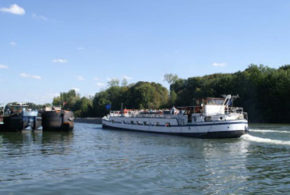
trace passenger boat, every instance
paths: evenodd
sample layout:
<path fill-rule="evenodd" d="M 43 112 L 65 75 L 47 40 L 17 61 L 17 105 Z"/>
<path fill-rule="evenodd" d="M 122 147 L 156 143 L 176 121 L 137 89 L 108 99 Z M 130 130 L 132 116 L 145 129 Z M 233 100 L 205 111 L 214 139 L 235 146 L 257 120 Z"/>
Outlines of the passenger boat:
<path fill-rule="evenodd" d="M 125 130 L 140 131 L 144 132 L 161 133 L 176 135 L 188 136 L 200 138 L 237 138 L 248 132 L 247 112 L 243 112 L 243 108 L 231 106 L 233 102 L 238 96 L 227 95 L 222 98 L 205 98 L 200 105 L 175 108 L 174 107 L 170 110 L 151 111 L 147 110 L 129 110 L 113 111 L 102 119 L 102 128 Z"/>
<path fill-rule="evenodd" d="M 72 111 L 63 110 L 59 107 L 46 107 L 42 113 L 41 115 L 42 117 L 42 124 L 43 130 L 52 130 L 56 131 L 63 130 L 72 130 L 74 127 L 74 115 Z"/>
<path fill-rule="evenodd" d="M 2 130 L 12 131 L 16 131 L 25 129 L 34 130 L 38 129 L 41 125 L 41 117 L 38 116 L 38 112 L 39 111 L 30 109 L 28 105 L 20 103 L 12 103 L 6 105 L 3 114 L 3 123 Z"/>

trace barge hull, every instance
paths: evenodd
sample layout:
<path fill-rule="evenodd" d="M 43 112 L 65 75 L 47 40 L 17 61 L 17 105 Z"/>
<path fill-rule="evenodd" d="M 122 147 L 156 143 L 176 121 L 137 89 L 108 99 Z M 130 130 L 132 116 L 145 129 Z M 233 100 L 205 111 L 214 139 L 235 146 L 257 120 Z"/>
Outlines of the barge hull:
<path fill-rule="evenodd" d="M 2 129 L 2 130 L 7 131 L 20 131 L 24 129 L 24 122 L 21 115 L 14 115 L 12 116 L 4 117 L 4 123 Z"/>
<path fill-rule="evenodd" d="M 73 129 L 74 125 L 73 117 L 74 117 L 73 113 L 69 111 L 58 111 L 60 112 L 54 111 L 48 111 L 43 113 L 42 114 L 42 124 L 43 130 L 59 131 L 63 130 L 65 131 L 69 131 Z"/>
<path fill-rule="evenodd" d="M 183 136 L 197 138 L 209 139 L 224 138 L 238 138 L 247 133 L 247 129 L 233 130 L 221 130 L 217 131 L 199 132 L 172 132 L 156 131 L 152 131 L 136 129 L 129 128 L 119 127 L 108 125 L 103 123 L 102 126 L 103 129 L 109 129 L 127 131 L 133 131 L 150 133 L 154 133 L 172 135 Z"/>

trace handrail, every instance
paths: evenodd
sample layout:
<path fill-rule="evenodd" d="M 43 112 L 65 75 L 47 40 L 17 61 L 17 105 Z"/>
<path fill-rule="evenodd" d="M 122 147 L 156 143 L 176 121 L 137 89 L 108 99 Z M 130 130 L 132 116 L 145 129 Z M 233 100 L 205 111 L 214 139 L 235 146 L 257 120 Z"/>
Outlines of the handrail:
<path fill-rule="evenodd" d="M 166 118 L 168 119 L 173 118 L 177 118 L 177 116 L 183 115 L 181 116 L 187 115 L 186 113 L 178 114 L 143 114 L 143 113 L 141 114 L 137 112 L 133 113 L 129 113 L 123 114 L 125 113 L 116 112 L 112 111 L 109 115 L 110 116 L 127 117 L 136 118 Z M 242 107 L 225 107 L 225 113 L 223 114 L 237 113 L 241 113 L 239 114 L 245 113 Z M 201 112 L 192 112 L 192 114 L 198 114 L 202 115 L 205 113 Z M 218 115 L 220 114 L 215 114 Z"/>

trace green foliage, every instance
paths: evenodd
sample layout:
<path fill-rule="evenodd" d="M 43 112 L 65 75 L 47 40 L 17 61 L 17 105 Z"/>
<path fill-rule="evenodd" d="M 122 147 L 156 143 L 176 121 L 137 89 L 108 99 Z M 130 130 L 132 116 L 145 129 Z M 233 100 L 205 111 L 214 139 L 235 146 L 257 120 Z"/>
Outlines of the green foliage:
<path fill-rule="evenodd" d="M 240 98 L 235 102 L 237 106 L 241 106 L 248 112 L 250 122 L 282 122 L 289 123 L 290 119 L 290 103 L 289 99 L 290 95 L 290 66 L 287 65 L 277 69 L 270 68 L 262 65 L 257 66 L 257 65 L 252 64 L 244 71 L 231 74 L 214 74 L 201 77 L 193 77 L 186 80 L 180 80 L 170 86 L 171 91 L 173 91 L 177 94 L 177 98 L 175 102 L 176 106 L 193 105 L 195 100 L 196 99 L 208 97 L 218 97 L 224 94 L 239 94 Z"/>
<path fill-rule="evenodd" d="M 162 106 L 167 104 L 168 98 L 168 90 L 160 84 L 152 82 L 153 83 L 147 82 L 139 82 L 129 88 L 127 95 L 127 99 L 125 102 L 125 106 L 131 108 L 144 109 L 142 108 L 156 109 L 161 107 Z"/>
<path fill-rule="evenodd" d="M 177 95 L 174 90 L 171 90 L 170 93 L 170 95 L 167 107 L 173 107 L 174 106 L 177 99 Z"/>
<path fill-rule="evenodd" d="M 123 78 L 122 81 L 121 85 L 123 86 L 127 86 L 128 84 L 128 82 L 126 78 Z"/>
<path fill-rule="evenodd" d="M 120 81 L 118 80 L 120 79 L 110 79 L 112 80 L 108 81 L 108 86 L 110 87 L 114 87 L 119 86 Z"/>
<path fill-rule="evenodd" d="M 91 99 L 84 97 L 80 98 L 80 96 L 75 90 L 71 90 L 69 91 L 60 93 L 60 96 L 56 97 L 54 97 L 53 102 L 52 104 L 55 106 L 62 106 L 63 108 L 64 109 L 74 111 L 76 117 L 86 117 L 92 115 L 93 112 L 92 101 Z"/>
<path fill-rule="evenodd" d="M 179 79 L 177 75 L 169 74 L 164 75 L 164 79 L 170 83 L 170 96 L 168 90 L 158 83 L 150 82 L 138 82 L 134 84 L 127 85 L 127 81 L 122 81 L 122 86 L 119 86 L 119 80 L 114 79 L 109 82 L 109 88 L 96 94 L 93 98 L 82 98 L 73 90 L 66 93 L 61 93 L 59 97 L 55 97 L 53 101 L 53 105 L 64 105 L 65 108 L 74 111 L 76 115 L 81 117 L 94 116 L 105 116 L 110 111 L 105 107 L 111 104 L 111 110 L 119 110 L 123 102 L 124 108 L 139 109 L 145 108 L 154 109 L 165 107 L 194 105 L 197 99 L 208 97 L 219 97 L 224 94 L 239 94 L 240 98 L 235 101 L 235 106 L 241 106 L 248 113 L 250 122 L 282 122 L 289 123 L 290 119 L 290 103 L 289 99 L 290 95 L 290 65 L 283 66 L 278 69 L 269 68 L 267 66 L 251 64 L 247 69 L 231 74 L 213 74 L 200 77 L 193 77 L 186 79 Z"/>
<path fill-rule="evenodd" d="M 73 109 L 75 112 L 75 116 L 78 117 L 88 117 L 92 115 L 93 108 L 92 104 L 92 100 L 86 97 L 82 97 L 81 99 L 77 100 Z"/>
<path fill-rule="evenodd" d="M 122 102 L 125 108 L 132 108 L 136 109 L 147 108 L 158 108 L 166 104 L 168 100 L 168 90 L 159 84 L 152 82 L 153 83 L 147 82 L 139 82 L 129 86 L 113 86 L 104 91 L 96 94 L 93 100 L 93 106 L 94 112 L 96 116 L 104 116 L 110 111 L 106 109 L 106 105 L 111 105 L 111 110 L 120 110 Z"/>
<path fill-rule="evenodd" d="M 174 83 L 179 79 L 177 75 L 175 74 L 165 74 L 164 76 L 164 80 L 168 82 L 169 85 L 170 83 L 170 85 Z"/>
<path fill-rule="evenodd" d="M 60 96 L 54 98 L 53 101 L 53 105 L 56 106 L 61 106 L 65 109 L 71 110 L 75 110 L 74 107 L 76 103 L 80 98 L 80 95 L 76 93 L 76 91 L 72 89 L 73 90 L 71 90 L 67 92 L 60 93 Z"/>

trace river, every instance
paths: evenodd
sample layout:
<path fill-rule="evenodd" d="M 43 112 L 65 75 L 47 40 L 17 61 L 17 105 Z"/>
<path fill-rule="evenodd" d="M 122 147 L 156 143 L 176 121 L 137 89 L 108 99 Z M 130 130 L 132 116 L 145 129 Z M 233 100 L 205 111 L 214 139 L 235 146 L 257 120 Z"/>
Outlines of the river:
<path fill-rule="evenodd" d="M 156 134 L 107 130 L 102 130 L 100 125 L 76 123 L 73 132 L 45 132 L 40 130 L 33 132 L 29 131 L 15 132 L 0 132 L 0 194 L 119 194 L 255 194 L 285 194 L 290 192 L 290 125 L 250 124 L 250 134 L 245 135 L 238 139 L 200 139 Z"/>

